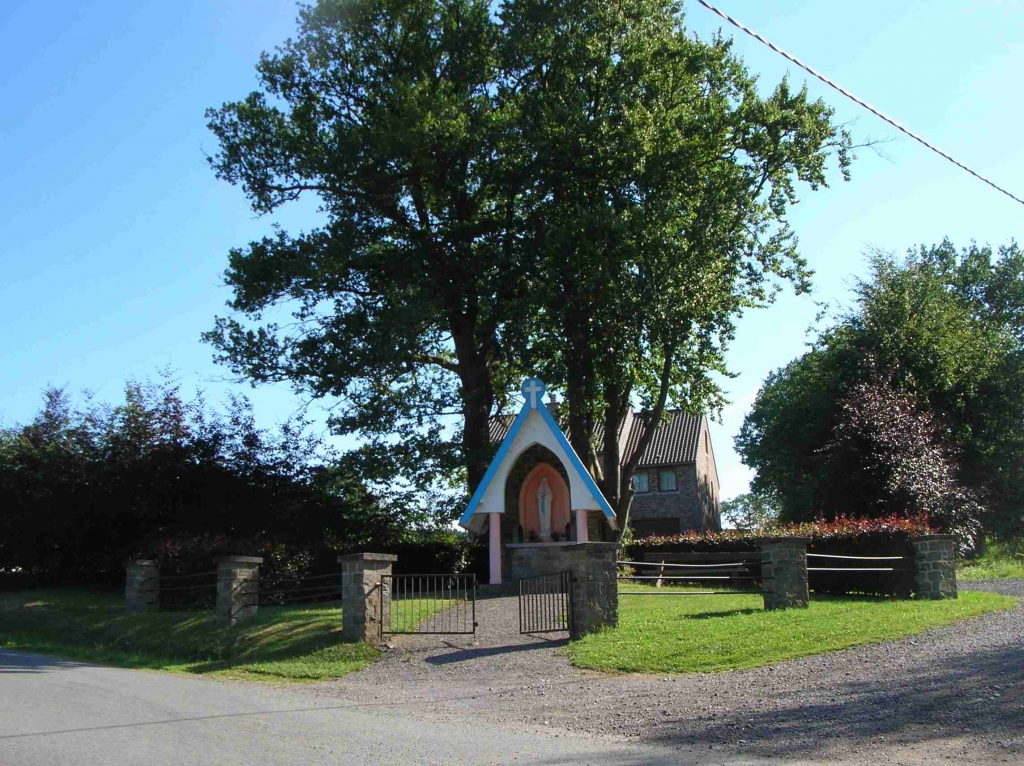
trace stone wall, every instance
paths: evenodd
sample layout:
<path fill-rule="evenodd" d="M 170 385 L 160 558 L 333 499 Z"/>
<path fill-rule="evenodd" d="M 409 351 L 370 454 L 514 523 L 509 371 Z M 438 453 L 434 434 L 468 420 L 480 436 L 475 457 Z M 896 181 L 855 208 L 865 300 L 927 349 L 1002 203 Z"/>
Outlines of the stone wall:
<path fill-rule="evenodd" d="M 956 578 L 954 537 L 948 535 L 928 535 L 911 539 L 914 549 L 915 585 L 916 597 L 922 599 L 954 599 L 958 597 Z"/>
<path fill-rule="evenodd" d="M 574 640 L 605 627 L 615 627 L 618 623 L 618 599 L 616 561 L 619 547 L 617 543 L 589 543 L 577 544 L 568 549 L 571 563 L 573 612 L 569 636 Z"/>
<path fill-rule="evenodd" d="M 615 562 L 619 548 L 617 543 L 590 542 L 570 545 L 532 545 L 510 549 L 513 570 L 509 576 L 514 579 L 567 572 L 571 572 L 573 611 L 570 633 L 573 640 L 602 627 L 616 625 L 618 620 L 618 597 Z"/>
<path fill-rule="evenodd" d="M 348 641 L 376 644 L 381 640 L 380 614 L 390 615 L 389 592 L 382 584 L 382 576 L 392 575 L 392 565 L 397 559 L 396 555 L 376 553 L 358 553 L 338 557 L 338 561 L 342 566 L 342 608 L 343 638 Z"/>
<path fill-rule="evenodd" d="M 786 608 L 807 608 L 809 601 L 809 596 L 806 549 L 807 540 L 802 538 L 780 538 L 763 540 L 759 543 L 761 563 L 762 591 L 765 610 Z"/>
<path fill-rule="evenodd" d="M 237 623 L 255 618 L 258 610 L 259 566 L 263 560 L 259 557 L 235 556 L 218 561 L 217 576 L 216 618 L 219 626 L 228 627 Z"/>
<path fill-rule="evenodd" d="M 508 549 L 510 567 L 506 571 L 507 577 L 512 580 L 540 575 L 557 573 L 571 570 L 573 559 L 572 549 L 579 547 L 575 544 L 546 543 L 548 544 L 529 544 L 523 547 L 516 545 Z"/>
<path fill-rule="evenodd" d="M 160 570 L 155 561 L 147 560 L 137 560 L 127 565 L 125 599 L 127 612 L 142 612 L 157 611 L 159 607 L 159 584 Z"/>

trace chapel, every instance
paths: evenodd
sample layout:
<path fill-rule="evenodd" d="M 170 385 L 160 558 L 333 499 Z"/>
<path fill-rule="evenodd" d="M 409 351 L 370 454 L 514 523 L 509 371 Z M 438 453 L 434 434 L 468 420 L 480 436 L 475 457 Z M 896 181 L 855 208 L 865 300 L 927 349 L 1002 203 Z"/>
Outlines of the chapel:
<path fill-rule="evenodd" d="M 615 515 L 568 441 L 554 396 L 544 402 L 545 386 L 539 379 L 529 378 L 522 385 L 524 405 L 517 415 L 491 417 L 490 436 L 499 449 L 460 522 L 465 529 L 489 538 L 491 583 L 558 570 L 559 550 L 580 542 L 615 541 L 618 537 Z M 639 460 L 633 478 L 634 497 L 629 522 L 636 537 L 720 529 L 719 483 L 706 417 L 670 410 Z M 618 437 L 623 462 L 637 451 L 643 427 L 640 413 L 629 413 Z"/>

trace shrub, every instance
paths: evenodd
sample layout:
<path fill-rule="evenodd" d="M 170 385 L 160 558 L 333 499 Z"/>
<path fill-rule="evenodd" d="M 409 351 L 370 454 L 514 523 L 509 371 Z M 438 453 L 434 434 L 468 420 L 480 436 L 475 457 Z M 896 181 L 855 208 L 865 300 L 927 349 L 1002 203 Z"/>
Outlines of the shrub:
<path fill-rule="evenodd" d="M 884 595 L 905 595 L 912 591 L 914 581 L 911 539 L 916 536 L 934 533 L 926 517 L 891 516 L 869 519 L 856 519 L 839 516 L 835 519 L 784 525 L 776 524 L 759 531 L 739 530 L 700 533 L 694 531 L 666 537 L 650 537 L 636 540 L 624 548 L 623 553 L 628 560 L 641 560 L 644 554 L 657 553 L 755 551 L 760 540 L 767 538 L 799 537 L 808 538 L 808 553 L 857 556 L 902 556 L 904 561 L 884 562 L 851 562 L 851 566 L 870 568 L 894 566 L 895 572 L 809 572 L 809 583 L 813 592 L 830 594 L 857 593 Z M 813 567 L 842 568 L 833 562 Z"/>

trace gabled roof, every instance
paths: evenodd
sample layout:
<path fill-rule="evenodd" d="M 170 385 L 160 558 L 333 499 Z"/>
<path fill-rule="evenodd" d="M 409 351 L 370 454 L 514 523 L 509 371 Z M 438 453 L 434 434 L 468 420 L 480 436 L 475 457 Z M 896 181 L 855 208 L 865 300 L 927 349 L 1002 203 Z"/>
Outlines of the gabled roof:
<path fill-rule="evenodd" d="M 529 378 L 523 382 L 522 391 L 525 401 L 523 407 L 507 429 L 497 452 L 460 521 L 460 525 L 473 531 L 482 531 L 485 514 L 504 512 L 504 487 L 509 471 L 521 453 L 534 444 L 541 444 L 556 454 L 568 474 L 572 510 L 600 510 L 613 528 L 617 527 L 614 512 L 566 438 L 561 429 L 543 402 L 544 384 L 536 378 Z"/>
<path fill-rule="evenodd" d="M 651 443 L 638 463 L 638 469 L 695 462 L 698 455 L 702 416 L 694 416 L 679 410 L 671 410 L 666 415 L 666 420 L 657 429 Z M 624 422 L 619 440 L 621 459 L 624 463 L 630 458 L 638 446 L 643 430 L 642 413 L 631 412 Z M 510 415 L 492 417 L 489 422 L 490 443 L 501 442 L 509 432 L 515 417 Z M 598 424 L 595 430 L 595 437 L 599 447 L 603 441 L 603 424 Z M 566 418 L 560 412 L 555 418 L 568 434 Z"/>

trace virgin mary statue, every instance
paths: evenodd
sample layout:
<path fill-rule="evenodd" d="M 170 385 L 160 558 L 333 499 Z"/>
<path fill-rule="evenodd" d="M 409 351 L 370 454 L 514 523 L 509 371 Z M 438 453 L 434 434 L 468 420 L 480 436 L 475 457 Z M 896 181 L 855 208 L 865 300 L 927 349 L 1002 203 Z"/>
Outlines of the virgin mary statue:
<path fill-rule="evenodd" d="M 540 538 L 544 541 L 550 541 L 551 537 L 551 520 L 552 502 L 553 494 L 549 485 L 546 477 L 543 477 L 537 491 L 538 508 L 540 523 Z"/>

